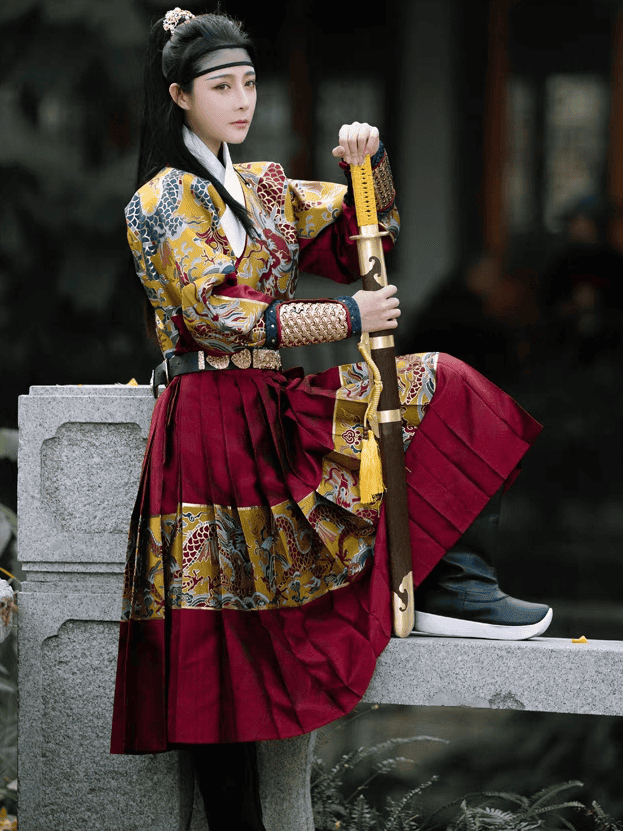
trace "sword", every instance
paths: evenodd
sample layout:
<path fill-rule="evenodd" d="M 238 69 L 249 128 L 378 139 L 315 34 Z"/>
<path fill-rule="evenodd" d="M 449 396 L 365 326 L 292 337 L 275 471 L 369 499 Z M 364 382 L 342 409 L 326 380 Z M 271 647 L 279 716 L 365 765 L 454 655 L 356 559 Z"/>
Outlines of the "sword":
<path fill-rule="evenodd" d="M 405 465 L 400 406 L 395 359 L 393 329 L 369 333 L 369 345 L 372 359 L 379 371 L 382 384 L 377 410 L 379 443 L 385 494 L 384 498 L 390 563 L 393 625 L 394 635 L 405 638 L 414 628 L 414 598 Z M 381 238 L 389 233 L 379 230 L 370 157 L 366 156 L 364 165 L 350 165 L 359 234 L 353 237 L 357 243 L 360 268 L 364 290 L 377 290 L 388 284 Z"/>

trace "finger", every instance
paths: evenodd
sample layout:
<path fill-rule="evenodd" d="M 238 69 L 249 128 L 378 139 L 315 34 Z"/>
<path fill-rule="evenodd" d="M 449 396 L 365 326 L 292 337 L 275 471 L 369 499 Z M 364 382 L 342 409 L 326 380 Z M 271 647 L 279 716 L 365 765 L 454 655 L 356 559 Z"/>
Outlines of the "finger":
<path fill-rule="evenodd" d="M 347 163 L 352 164 L 358 163 L 357 140 L 357 136 L 359 125 L 358 121 L 351 124 L 343 124 L 339 132 L 339 139 L 340 145 L 345 149 L 344 159 Z"/>
<path fill-rule="evenodd" d="M 378 290 L 382 295 L 383 297 L 387 298 L 397 293 L 397 286 L 390 284 L 387 285 Z"/>
<path fill-rule="evenodd" d="M 332 151 L 333 156 L 342 158 L 344 157 L 346 152 L 345 148 L 341 145 L 336 146 Z"/>
<path fill-rule="evenodd" d="M 355 142 L 355 147 L 358 158 L 364 159 L 365 157 L 367 144 L 370 134 L 370 124 L 364 123 L 359 125 L 354 138 Z"/>
<path fill-rule="evenodd" d="M 369 135 L 367 141 L 364 155 L 370 155 L 371 157 L 375 155 L 379 148 L 380 142 L 379 130 L 375 127 L 370 127 Z"/>
<path fill-rule="evenodd" d="M 343 124 L 340 129 L 338 138 L 340 146 L 344 149 L 344 160 L 351 164 L 351 149 L 349 140 L 350 134 L 351 124 Z"/>
<path fill-rule="evenodd" d="M 362 150 L 366 151 L 372 132 L 373 128 L 367 123 L 363 123 L 361 129 L 360 134 L 360 138 L 363 143 Z"/>
<path fill-rule="evenodd" d="M 356 134 L 353 138 L 353 152 L 356 154 L 357 164 L 363 164 L 365 160 L 366 150 L 370 132 L 370 125 L 366 123 L 358 124 Z"/>
<path fill-rule="evenodd" d="M 349 127 L 347 137 L 348 153 L 350 164 L 360 164 L 360 155 L 358 151 L 358 136 L 360 124 L 357 122 L 353 122 Z"/>

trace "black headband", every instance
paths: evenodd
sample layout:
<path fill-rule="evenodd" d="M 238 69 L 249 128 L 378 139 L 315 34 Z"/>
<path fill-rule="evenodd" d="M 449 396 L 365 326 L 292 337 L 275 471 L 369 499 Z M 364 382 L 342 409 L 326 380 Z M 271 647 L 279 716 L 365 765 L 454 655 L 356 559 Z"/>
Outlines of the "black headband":
<path fill-rule="evenodd" d="M 210 73 L 223 69 L 236 66 L 246 65 L 254 67 L 253 63 L 249 60 L 245 61 L 240 61 L 227 63 L 212 67 L 196 74 L 194 77 L 197 78 Z"/>

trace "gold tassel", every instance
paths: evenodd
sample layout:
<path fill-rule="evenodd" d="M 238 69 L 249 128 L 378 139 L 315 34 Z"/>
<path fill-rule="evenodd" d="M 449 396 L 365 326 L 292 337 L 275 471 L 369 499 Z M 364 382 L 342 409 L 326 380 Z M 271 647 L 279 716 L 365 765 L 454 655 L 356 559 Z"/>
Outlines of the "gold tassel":
<path fill-rule="evenodd" d="M 358 347 L 367 364 L 372 383 L 368 405 L 364 418 L 365 435 L 362 444 L 360 463 L 360 498 L 362 503 L 369 504 L 377 500 L 383 493 L 385 489 L 383 481 L 381 459 L 377 439 L 371 427 L 376 422 L 378 403 L 383 387 L 378 368 L 372 358 L 368 333 L 363 333 Z"/>
<path fill-rule="evenodd" d="M 381 459 L 379 450 L 377 440 L 372 430 L 368 430 L 362 442 L 360 469 L 360 498 L 362 503 L 367 504 L 371 503 L 377 499 L 383 492 L 384 488 Z"/>

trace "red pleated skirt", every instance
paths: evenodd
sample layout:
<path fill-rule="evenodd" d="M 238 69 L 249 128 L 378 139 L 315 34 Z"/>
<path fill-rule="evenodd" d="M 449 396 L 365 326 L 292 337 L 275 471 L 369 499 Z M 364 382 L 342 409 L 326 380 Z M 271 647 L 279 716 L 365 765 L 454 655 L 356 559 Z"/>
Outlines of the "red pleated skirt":
<path fill-rule="evenodd" d="M 191 744 L 287 738 L 309 732 L 349 712 L 363 696 L 392 631 L 386 538 L 382 505 L 361 505 L 358 494 L 358 463 L 368 386 L 365 366 L 355 364 L 304 377 L 300 371 L 224 370 L 176 377 L 156 403 L 128 545 L 111 748 L 113 753 L 151 753 Z M 427 354 L 399 359 L 414 581 L 418 585 L 471 523 L 494 493 L 515 477 L 519 463 L 541 428 L 515 401 L 467 365 L 447 355 Z"/>

